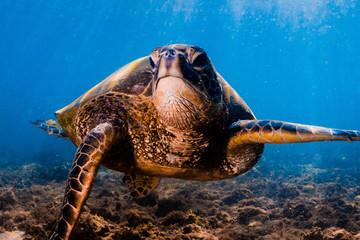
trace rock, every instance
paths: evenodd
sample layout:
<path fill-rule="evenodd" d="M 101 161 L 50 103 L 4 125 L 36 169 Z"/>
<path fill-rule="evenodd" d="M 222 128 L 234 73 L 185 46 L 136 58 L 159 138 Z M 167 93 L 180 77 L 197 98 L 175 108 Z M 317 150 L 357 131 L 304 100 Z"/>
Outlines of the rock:
<path fill-rule="evenodd" d="M 174 224 L 176 224 L 180 225 L 180 226 L 185 224 L 186 217 L 185 213 L 184 213 L 180 211 L 175 211 L 171 212 L 164 218 L 163 223 L 166 226 Z"/>
<path fill-rule="evenodd" d="M 44 228 L 42 227 L 44 226 L 38 225 L 30 225 L 28 226 L 27 226 L 26 230 L 26 234 L 28 234 L 32 236 L 36 236 L 36 239 L 44 239 L 46 236 L 46 232 Z"/>
<path fill-rule="evenodd" d="M 237 220 L 238 220 L 240 224 L 248 225 L 251 219 L 252 220 L 257 220 L 264 221 L 268 220 L 267 212 L 264 210 L 258 207 L 247 206 L 238 209 L 238 215 L 239 213 Z"/>
<path fill-rule="evenodd" d="M 0 233 L 0 240 L 22 240 L 24 236 L 24 232 L 19 231 L 16 231 L 12 232 L 8 232 Z"/>
<path fill-rule="evenodd" d="M 254 198 L 254 194 L 249 190 L 245 188 L 244 188 L 233 191 L 230 195 L 229 195 L 224 198 L 223 197 L 223 202 L 228 205 L 231 205 L 236 203 L 244 199 Z"/>
<path fill-rule="evenodd" d="M 158 217 L 162 217 L 166 216 L 169 212 L 177 210 L 178 211 L 182 211 L 186 209 L 185 204 L 182 200 L 174 199 L 163 199 L 159 200 L 155 214 Z"/>
<path fill-rule="evenodd" d="M 17 202 L 17 198 L 15 194 L 12 189 L 6 189 L 0 196 L 0 210 L 4 211 L 7 210 L 11 210 L 13 209 L 16 202 Z"/>
<path fill-rule="evenodd" d="M 157 192 L 152 192 L 151 194 L 143 198 L 134 199 L 132 200 L 141 206 L 150 207 L 156 206 L 155 205 L 157 204 L 159 197 Z"/>
<path fill-rule="evenodd" d="M 83 212 L 81 216 L 77 225 L 77 228 L 74 229 L 72 237 L 74 239 L 86 239 L 99 240 L 104 238 L 109 234 L 111 225 L 101 217 L 97 216 L 98 215 L 93 215 L 88 212 Z"/>
<path fill-rule="evenodd" d="M 309 184 L 305 185 L 304 184 L 301 188 L 301 190 L 305 193 L 311 194 L 315 193 L 316 190 L 314 186 Z"/>
<path fill-rule="evenodd" d="M 183 233 L 188 234 L 186 233 L 197 232 L 201 232 L 201 227 L 195 224 L 190 224 L 186 225 L 183 229 Z"/>
<path fill-rule="evenodd" d="M 332 228 L 328 228 L 323 231 L 324 235 L 324 240 L 355 240 L 355 237 L 344 229 L 338 229 L 334 227 L 330 227 Z"/>
<path fill-rule="evenodd" d="M 283 213 L 285 217 L 290 218 L 297 218 L 302 220 L 306 220 L 312 217 L 311 208 L 307 205 L 303 203 L 299 203 L 293 204 L 289 202 L 284 206 L 284 208 Z"/>
<path fill-rule="evenodd" d="M 200 192 L 199 190 L 195 197 L 197 199 L 207 200 L 211 200 L 211 201 L 219 198 L 219 196 L 215 193 L 211 191 L 209 191 L 201 190 Z"/>
<path fill-rule="evenodd" d="M 279 189 L 277 196 L 278 197 L 280 201 L 285 200 L 286 200 L 298 197 L 300 194 L 299 190 L 294 186 L 292 185 L 287 186 L 285 185 L 284 184 L 283 188 Z"/>
<path fill-rule="evenodd" d="M 13 220 L 14 214 L 10 212 L 6 211 L 0 214 L 0 225 L 4 230 L 9 231 L 14 231 L 16 227 L 15 226 L 13 222 Z"/>
<path fill-rule="evenodd" d="M 261 226 L 264 224 L 262 222 L 258 221 L 253 221 L 249 223 L 248 226 L 251 227 L 256 227 Z"/>
<path fill-rule="evenodd" d="M 147 223 L 151 221 L 151 219 L 147 214 L 143 212 L 139 212 L 138 210 L 132 210 L 125 214 L 125 219 L 127 219 L 129 227 L 135 227 L 139 225 L 140 224 Z"/>
<path fill-rule="evenodd" d="M 228 212 L 222 211 L 221 211 L 216 214 L 216 218 L 220 220 L 221 221 L 225 222 L 229 222 L 231 218 L 231 216 Z"/>
<path fill-rule="evenodd" d="M 125 228 L 120 231 L 115 233 L 113 236 L 114 237 L 109 239 L 124 240 L 140 240 L 142 239 L 139 233 L 136 231 L 130 230 L 132 229 Z M 80 237 L 79 239 L 81 239 Z"/>
<path fill-rule="evenodd" d="M 311 229 L 302 234 L 302 239 L 305 240 L 323 240 L 323 232 L 322 232 L 320 227 L 312 227 Z"/>

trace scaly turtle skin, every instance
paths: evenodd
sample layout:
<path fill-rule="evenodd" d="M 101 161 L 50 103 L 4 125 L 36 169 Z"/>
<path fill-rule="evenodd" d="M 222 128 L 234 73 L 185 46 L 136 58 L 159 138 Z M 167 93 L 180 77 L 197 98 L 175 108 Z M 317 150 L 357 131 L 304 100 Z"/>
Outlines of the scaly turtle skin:
<path fill-rule="evenodd" d="M 234 177 L 244 173 L 252 168 L 260 158 L 266 143 L 295 143 L 317 141 L 360 140 L 360 132 L 339 130 L 268 120 L 257 120 L 249 108 L 241 98 L 217 72 L 205 52 L 200 47 L 177 44 L 154 49 L 150 56 L 138 59 L 121 68 L 66 107 L 56 112 L 57 122 L 53 120 L 33 122 L 35 125 L 51 134 L 69 139 L 78 147 L 70 173 L 59 218 L 49 239 L 68 239 L 90 192 L 100 166 L 126 173 L 123 179 L 132 197 L 144 197 L 151 193 L 158 185 L 162 177 L 196 180 L 219 180 Z"/>

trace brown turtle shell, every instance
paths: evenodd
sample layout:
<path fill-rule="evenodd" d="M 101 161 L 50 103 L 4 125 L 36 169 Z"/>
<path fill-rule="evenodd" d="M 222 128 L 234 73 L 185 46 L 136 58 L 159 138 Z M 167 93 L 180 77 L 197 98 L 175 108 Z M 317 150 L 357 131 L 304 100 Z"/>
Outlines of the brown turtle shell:
<path fill-rule="evenodd" d="M 120 68 L 98 84 L 86 92 L 69 105 L 55 112 L 55 114 L 59 124 L 72 141 L 77 145 L 75 142 L 76 136 L 76 132 L 74 126 L 77 113 L 80 108 L 89 101 L 95 98 L 99 95 L 108 93 L 109 92 L 123 93 L 135 96 L 152 96 L 152 80 L 153 76 L 149 60 L 149 56 L 146 56 L 133 61 Z M 237 93 L 232 88 L 218 73 L 217 77 L 221 85 L 223 92 L 223 100 L 227 108 L 227 119 L 228 125 L 240 119 L 256 119 L 250 109 Z"/>

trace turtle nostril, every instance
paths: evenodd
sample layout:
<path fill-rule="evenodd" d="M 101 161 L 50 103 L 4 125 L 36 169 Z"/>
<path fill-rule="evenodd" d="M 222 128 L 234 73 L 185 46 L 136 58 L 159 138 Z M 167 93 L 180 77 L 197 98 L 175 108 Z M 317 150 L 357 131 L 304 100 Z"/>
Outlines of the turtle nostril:
<path fill-rule="evenodd" d="M 165 56 L 169 58 L 173 58 L 176 54 L 176 51 L 173 49 L 169 49 L 165 52 Z"/>

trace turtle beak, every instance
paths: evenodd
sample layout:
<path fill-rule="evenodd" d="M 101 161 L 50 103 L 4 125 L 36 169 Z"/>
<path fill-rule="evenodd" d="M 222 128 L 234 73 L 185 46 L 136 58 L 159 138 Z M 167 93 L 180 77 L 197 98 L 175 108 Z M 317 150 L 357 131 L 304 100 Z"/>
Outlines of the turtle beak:
<path fill-rule="evenodd" d="M 156 90 L 159 80 L 166 77 L 170 77 L 179 78 L 183 80 L 191 85 L 197 85 L 201 78 L 198 74 L 197 75 L 191 67 L 186 57 L 183 53 L 179 52 L 175 49 L 169 48 L 162 52 L 160 56 L 157 65 L 156 63 L 157 69 L 155 70 L 154 81 L 154 87 Z"/>
<path fill-rule="evenodd" d="M 167 50 L 161 54 L 159 61 L 157 75 L 157 80 L 168 76 L 175 77 L 183 79 L 184 77 L 182 73 L 181 67 L 184 63 L 187 64 L 186 61 L 185 56 L 176 52 L 177 51 L 173 49 L 169 49 Z"/>

